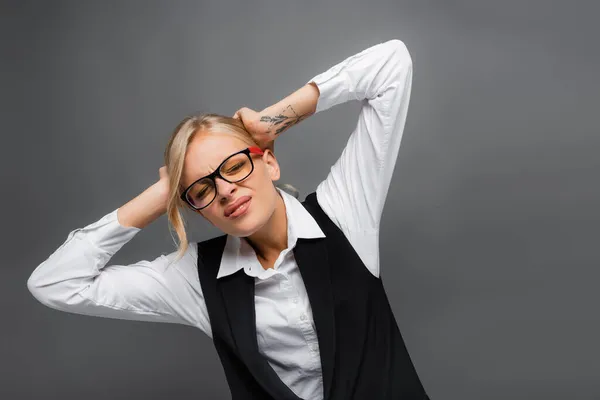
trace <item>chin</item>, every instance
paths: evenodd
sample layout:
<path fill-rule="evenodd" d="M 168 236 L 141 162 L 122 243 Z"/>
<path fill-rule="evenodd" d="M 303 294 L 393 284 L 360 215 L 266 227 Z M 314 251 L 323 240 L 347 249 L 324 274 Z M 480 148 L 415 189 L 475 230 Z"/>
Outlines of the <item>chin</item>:
<path fill-rule="evenodd" d="M 230 225 L 228 233 L 234 236 L 239 237 L 245 237 L 250 236 L 260 229 L 264 224 L 259 223 L 253 219 L 249 218 L 242 221 L 239 221 L 239 223 L 233 222 L 232 226 Z"/>

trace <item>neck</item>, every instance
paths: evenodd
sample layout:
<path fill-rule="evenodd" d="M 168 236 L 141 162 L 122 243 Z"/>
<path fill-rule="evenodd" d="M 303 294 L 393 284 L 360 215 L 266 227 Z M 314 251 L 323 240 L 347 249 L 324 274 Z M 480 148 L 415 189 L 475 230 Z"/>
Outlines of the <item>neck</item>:
<path fill-rule="evenodd" d="M 281 194 L 277 190 L 277 197 L 275 210 L 271 217 L 266 224 L 253 234 L 245 238 L 254 250 L 259 258 L 267 261 L 276 259 L 283 250 L 287 248 L 288 237 L 287 232 L 287 218 L 285 204 Z"/>

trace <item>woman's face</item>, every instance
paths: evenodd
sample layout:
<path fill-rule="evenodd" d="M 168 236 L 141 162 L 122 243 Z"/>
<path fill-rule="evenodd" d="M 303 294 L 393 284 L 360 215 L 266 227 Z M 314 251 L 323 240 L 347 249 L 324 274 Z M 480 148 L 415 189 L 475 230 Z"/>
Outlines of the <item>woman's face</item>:
<path fill-rule="evenodd" d="M 272 152 L 266 149 L 263 155 L 249 154 L 254 164 L 254 169 L 250 175 L 242 181 L 231 183 L 217 177 L 216 182 L 217 193 L 216 197 L 210 205 L 198 212 L 212 224 L 225 233 L 239 237 L 249 236 L 262 227 L 271 217 L 275 209 L 277 198 L 279 194 L 273 184 L 280 176 L 279 166 Z M 195 136 L 188 148 L 185 158 L 182 180 L 182 186 L 186 188 L 198 179 L 211 173 L 229 156 L 250 146 L 245 142 L 234 136 L 202 133 Z M 224 213 L 227 207 L 243 196 L 251 196 L 247 211 L 242 215 L 235 217 L 226 217 Z"/>

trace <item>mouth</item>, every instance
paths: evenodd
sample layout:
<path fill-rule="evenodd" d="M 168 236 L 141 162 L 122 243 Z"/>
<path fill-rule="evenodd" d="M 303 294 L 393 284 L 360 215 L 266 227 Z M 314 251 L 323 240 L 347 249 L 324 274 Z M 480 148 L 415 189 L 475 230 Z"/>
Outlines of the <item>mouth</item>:
<path fill-rule="evenodd" d="M 233 209 L 227 208 L 224 213 L 224 216 L 228 218 L 235 218 L 242 215 L 246 213 L 250 205 L 251 200 L 251 196 L 243 196 L 239 201 L 239 205 L 235 206 Z"/>

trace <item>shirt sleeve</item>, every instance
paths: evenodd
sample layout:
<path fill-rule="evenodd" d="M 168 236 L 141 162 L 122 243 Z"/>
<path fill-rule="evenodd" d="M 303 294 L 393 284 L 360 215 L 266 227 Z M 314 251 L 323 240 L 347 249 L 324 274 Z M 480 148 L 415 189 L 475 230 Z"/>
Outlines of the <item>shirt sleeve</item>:
<path fill-rule="evenodd" d="M 397 38 L 375 45 L 345 59 L 307 82 L 313 82 L 318 86 L 320 93 L 315 112 L 325 111 L 335 105 L 351 100 L 358 100 L 362 102 L 357 122 L 340 157 L 331 168 L 327 177 L 316 188 L 317 198 L 324 211 L 345 234 L 367 267 L 375 276 L 379 278 L 379 230 L 382 213 L 403 134 L 408 108 L 412 82 L 412 60 L 404 43 Z"/>
<path fill-rule="evenodd" d="M 109 264 L 110 259 L 118 250 L 135 236 L 142 229 L 135 227 L 125 227 L 119 223 L 116 209 L 94 223 L 70 232 L 65 242 L 34 270 L 27 282 L 28 289 L 40 303 L 57 310 L 86 315 L 120 319 L 183 324 L 199 328 L 212 338 L 209 319 L 197 273 L 197 246 L 191 243 L 183 257 L 175 262 L 176 252 L 160 256 L 152 260 L 142 260 L 129 265 Z"/>

